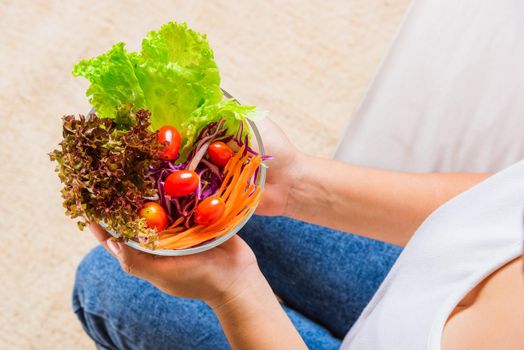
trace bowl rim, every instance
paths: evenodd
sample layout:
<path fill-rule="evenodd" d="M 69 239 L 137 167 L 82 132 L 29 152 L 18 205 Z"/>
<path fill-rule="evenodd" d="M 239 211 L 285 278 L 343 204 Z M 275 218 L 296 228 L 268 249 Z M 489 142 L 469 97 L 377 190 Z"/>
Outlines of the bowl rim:
<path fill-rule="evenodd" d="M 218 246 L 225 242 L 238 233 L 250 219 L 254 213 L 258 205 L 256 205 L 248 216 L 227 233 L 211 240 L 207 243 L 193 247 L 181 249 L 149 249 L 142 246 L 137 242 L 132 240 L 127 240 L 123 243 L 133 248 L 149 254 L 161 256 L 182 256 L 196 254 L 209 250 Z M 262 138 L 254 121 L 246 119 L 249 126 L 251 128 L 257 143 L 259 154 L 265 154 L 265 150 Z M 264 188 L 266 177 L 266 169 L 267 167 L 264 160 L 262 160 L 257 182 L 260 189 Z M 122 238 L 119 234 L 113 230 L 108 228 L 108 225 L 103 221 L 98 222 L 109 234 L 115 238 Z M 94 106 L 87 115 L 96 113 Z"/>

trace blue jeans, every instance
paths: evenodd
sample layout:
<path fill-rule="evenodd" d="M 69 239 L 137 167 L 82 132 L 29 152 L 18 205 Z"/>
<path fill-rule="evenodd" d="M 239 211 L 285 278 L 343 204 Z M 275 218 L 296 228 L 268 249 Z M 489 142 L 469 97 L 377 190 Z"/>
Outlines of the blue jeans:
<path fill-rule="evenodd" d="M 283 308 L 310 349 L 338 349 L 342 339 L 356 320 L 383 280 L 401 251 L 399 247 L 283 217 L 253 217 L 242 230 L 240 234 L 256 254 L 260 268 L 274 290 L 284 301 Z M 206 304 L 197 300 L 176 298 L 163 293 L 147 282 L 124 273 L 116 261 L 101 247 L 97 247 L 86 256 L 78 267 L 73 295 L 73 308 L 88 335 L 93 339 L 99 349 L 231 349 L 216 317 Z"/>

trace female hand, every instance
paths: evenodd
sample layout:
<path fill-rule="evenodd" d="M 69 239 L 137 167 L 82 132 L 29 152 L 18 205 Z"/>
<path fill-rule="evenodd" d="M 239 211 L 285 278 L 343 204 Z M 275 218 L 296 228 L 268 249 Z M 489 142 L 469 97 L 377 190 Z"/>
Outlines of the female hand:
<path fill-rule="evenodd" d="M 226 336 L 233 349 L 307 349 L 306 345 L 278 302 L 266 280 L 258 268 L 254 254 L 248 246 L 239 236 L 235 236 L 219 246 L 207 251 L 192 255 L 176 257 L 162 257 L 141 252 L 124 244 L 113 241 L 111 236 L 98 224 L 92 223 L 88 226 L 99 242 L 118 260 L 124 271 L 137 277 L 146 280 L 164 292 L 177 297 L 199 299 L 204 301 L 212 308 L 219 320 Z"/>
<path fill-rule="evenodd" d="M 89 227 L 100 243 L 116 258 L 127 273 L 148 281 L 167 294 L 179 297 L 201 299 L 213 307 L 226 301 L 245 289 L 267 284 L 257 265 L 255 256 L 247 244 L 240 237 L 235 236 L 218 247 L 199 254 L 177 257 L 161 257 L 141 252 L 121 243 L 114 242 L 109 234 L 98 224 L 92 222 Z M 280 128 L 268 118 L 257 124 L 264 139 L 267 154 L 274 157 L 267 161 L 268 169 L 263 199 L 257 209 L 257 215 L 286 215 L 290 187 L 296 178 L 302 156 L 290 142 Z"/>
<path fill-rule="evenodd" d="M 164 292 L 177 297 L 199 299 L 204 301 L 213 308 L 217 308 L 249 288 L 254 288 L 265 282 L 256 262 L 255 255 L 246 243 L 238 236 L 234 236 L 226 242 L 215 248 L 198 254 L 178 257 L 162 257 L 141 252 L 122 243 L 114 242 L 109 234 L 99 225 L 95 223 L 90 223 L 89 228 L 100 243 L 118 260 L 124 271 L 139 278 L 146 280 Z"/>
<path fill-rule="evenodd" d="M 265 162 L 268 167 L 266 181 L 262 198 L 260 203 L 256 210 L 256 215 L 275 216 L 285 215 L 289 212 L 290 202 L 290 191 L 295 181 L 299 178 L 305 156 L 300 152 L 296 148 L 289 140 L 280 127 L 267 117 L 256 124 L 262 136 L 265 148 L 265 153 L 273 157 Z"/>

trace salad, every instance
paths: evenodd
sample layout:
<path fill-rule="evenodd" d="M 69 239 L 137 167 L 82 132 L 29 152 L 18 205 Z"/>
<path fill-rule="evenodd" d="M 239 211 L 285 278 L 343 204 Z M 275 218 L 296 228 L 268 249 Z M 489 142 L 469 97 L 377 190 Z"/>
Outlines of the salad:
<path fill-rule="evenodd" d="M 261 198 L 262 192 L 258 179 L 261 166 L 268 156 L 260 154 L 252 148 L 248 121 L 258 120 L 264 114 L 252 106 L 241 105 L 233 99 L 226 99 L 220 87 L 220 76 L 213 54 L 205 36 L 190 29 L 184 24 L 171 22 L 145 35 L 140 52 L 127 52 L 124 42 L 114 45 L 108 52 L 93 58 L 81 61 L 74 66 L 73 75 L 85 77 L 90 83 L 86 93 L 95 112 L 88 115 L 68 115 L 63 117 L 63 139 L 56 150 L 50 153 L 51 160 L 57 162 L 56 170 L 63 186 L 61 191 L 66 214 L 76 219 L 81 230 L 90 221 L 100 222 L 119 234 L 122 240 L 134 240 L 149 249 L 183 249 L 199 245 L 227 233 L 253 212 Z"/>

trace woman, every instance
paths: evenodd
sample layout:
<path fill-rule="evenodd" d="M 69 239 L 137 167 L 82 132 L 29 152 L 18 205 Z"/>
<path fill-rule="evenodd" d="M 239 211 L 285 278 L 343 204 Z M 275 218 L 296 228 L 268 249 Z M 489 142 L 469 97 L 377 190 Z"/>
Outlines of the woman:
<path fill-rule="evenodd" d="M 343 349 L 476 349 L 524 349 L 524 337 L 520 329 L 524 316 L 524 281 L 522 271 L 522 218 L 524 198 L 524 185 L 513 179 L 524 178 L 524 164 L 520 163 L 444 205 L 426 220 L 429 215 L 447 201 L 488 178 L 489 174 L 410 174 L 369 169 L 303 155 L 292 146 L 279 128 L 267 120 L 260 125 L 268 151 L 275 158 L 270 161 L 265 194 L 256 214 L 275 217 L 254 217 L 237 236 L 217 248 L 200 254 L 181 257 L 155 257 L 114 242 L 100 226 L 91 223 L 90 228 L 105 249 L 95 247 L 78 268 L 74 294 L 74 309 L 86 331 L 101 349 L 306 349 L 338 349 L 348 330 Z M 378 288 L 408 240 L 409 245 L 377 293 Z M 279 304 L 274 292 L 282 298 L 284 307 Z M 367 238 L 344 233 L 354 232 Z"/>

